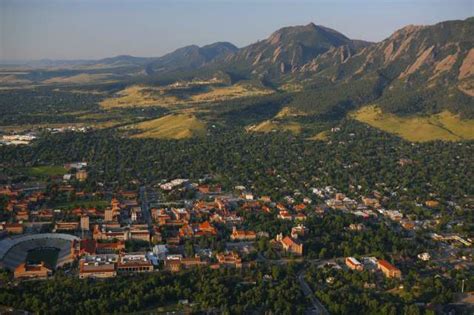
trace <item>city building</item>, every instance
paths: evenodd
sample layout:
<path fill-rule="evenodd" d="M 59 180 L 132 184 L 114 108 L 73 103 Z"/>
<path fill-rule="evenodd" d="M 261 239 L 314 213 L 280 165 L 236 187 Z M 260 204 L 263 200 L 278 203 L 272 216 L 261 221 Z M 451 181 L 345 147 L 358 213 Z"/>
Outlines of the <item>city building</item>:
<path fill-rule="evenodd" d="M 284 237 L 280 233 L 277 237 L 277 241 L 281 244 L 283 249 L 285 252 L 300 256 L 303 255 L 303 244 L 296 240 L 288 236 Z"/>
<path fill-rule="evenodd" d="M 348 267 L 353 270 L 361 271 L 364 269 L 363 266 L 356 258 L 352 257 L 346 257 L 345 262 Z"/>
<path fill-rule="evenodd" d="M 79 278 L 83 279 L 86 278 L 108 278 L 117 276 L 116 266 L 118 259 L 118 255 L 95 255 L 93 256 L 86 256 L 80 260 L 79 265 Z"/>
<path fill-rule="evenodd" d="M 0 225 L 1 229 L 6 231 L 10 234 L 23 234 L 24 230 L 24 228 L 22 224 L 18 223 L 7 223 Z"/>
<path fill-rule="evenodd" d="M 52 275 L 52 270 L 45 266 L 44 262 L 42 262 L 38 264 L 31 264 L 23 263 L 18 266 L 14 271 L 14 278 L 17 279 L 33 278 L 40 279 L 45 279 Z"/>
<path fill-rule="evenodd" d="M 80 225 L 82 230 L 88 231 L 90 228 L 89 216 L 85 215 L 83 216 L 81 216 L 81 218 Z"/>
<path fill-rule="evenodd" d="M 239 268 L 243 267 L 242 266 L 242 261 L 238 253 L 233 251 L 233 252 L 220 253 L 216 255 L 219 264 L 225 266 L 229 266 Z"/>
<path fill-rule="evenodd" d="M 256 233 L 253 231 L 237 230 L 237 229 L 234 225 L 233 230 L 231 236 L 230 235 L 231 240 L 248 241 L 257 239 L 256 238 Z"/>
<path fill-rule="evenodd" d="M 147 258 L 145 253 L 131 253 L 127 254 L 120 255 L 118 262 L 117 267 L 117 273 L 132 272 L 149 272 L 153 271 L 153 265 Z"/>
<path fill-rule="evenodd" d="M 383 259 L 379 259 L 378 261 L 377 259 L 377 268 L 382 271 L 385 276 L 389 278 L 401 278 L 401 271 L 397 268 L 391 264 L 387 261 Z"/>
<path fill-rule="evenodd" d="M 76 179 L 81 182 L 85 181 L 87 179 L 88 175 L 86 170 L 81 169 L 76 172 Z"/>

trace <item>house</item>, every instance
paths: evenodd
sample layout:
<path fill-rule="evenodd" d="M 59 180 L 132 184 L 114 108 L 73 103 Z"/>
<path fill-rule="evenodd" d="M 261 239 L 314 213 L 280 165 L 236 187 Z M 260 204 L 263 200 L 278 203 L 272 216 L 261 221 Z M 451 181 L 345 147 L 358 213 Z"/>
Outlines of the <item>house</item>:
<path fill-rule="evenodd" d="M 57 222 L 55 225 L 54 232 L 61 231 L 75 231 L 79 229 L 80 223 L 78 222 Z"/>
<path fill-rule="evenodd" d="M 117 240 L 119 241 L 111 242 L 97 242 L 96 249 L 97 254 L 106 254 L 117 253 L 121 252 L 125 250 L 125 241 L 121 240 Z"/>
<path fill-rule="evenodd" d="M 90 228 L 90 223 L 89 216 L 85 215 L 82 215 L 80 221 L 80 226 L 82 230 L 84 230 L 88 231 Z"/>
<path fill-rule="evenodd" d="M 115 224 L 106 224 L 108 225 L 103 225 L 101 230 L 100 225 L 95 225 L 93 231 L 93 239 L 98 240 L 111 240 L 115 239 L 120 240 L 126 240 L 130 238 L 129 231 L 124 227 L 119 226 L 121 225 Z"/>
<path fill-rule="evenodd" d="M 369 207 L 378 208 L 380 207 L 379 201 L 376 199 L 375 198 L 363 197 L 362 200 L 364 205 Z"/>
<path fill-rule="evenodd" d="M 277 217 L 279 218 L 277 219 L 288 220 L 292 220 L 293 218 L 291 214 L 286 210 L 280 210 L 280 211 Z"/>
<path fill-rule="evenodd" d="M 120 194 L 123 198 L 130 199 L 136 199 L 137 197 L 137 192 L 133 191 L 121 191 Z"/>
<path fill-rule="evenodd" d="M 362 231 L 366 228 L 365 227 L 363 224 L 359 223 L 355 224 L 356 223 L 353 223 L 349 225 L 349 230 L 354 231 Z"/>
<path fill-rule="evenodd" d="M 242 266 L 242 261 L 238 254 L 238 253 L 233 251 L 233 252 L 220 253 L 216 255 L 219 265 L 228 266 L 237 268 L 241 268 Z"/>
<path fill-rule="evenodd" d="M 270 196 L 261 196 L 260 199 L 262 202 L 270 203 L 272 201 Z"/>
<path fill-rule="evenodd" d="M 407 230 L 411 230 L 415 229 L 415 223 L 413 221 L 407 220 L 402 220 L 400 223 L 403 228 Z"/>
<path fill-rule="evenodd" d="M 214 203 L 215 201 L 215 205 L 218 210 L 222 210 L 220 211 L 226 210 L 227 206 L 227 202 L 226 202 L 223 200 L 219 198 L 215 198 Z"/>
<path fill-rule="evenodd" d="M 125 241 L 107 242 L 99 242 L 93 239 L 83 239 L 75 243 L 76 250 L 76 254 L 80 256 L 85 255 L 108 254 L 113 254 L 121 252 L 125 250 Z"/>
<path fill-rule="evenodd" d="M 212 186 L 205 184 L 201 185 L 199 185 L 198 188 L 199 192 L 203 194 L 220 193 L 222 192 L 221 186 L 218 185 Z"/>
<path fill-rule="evenodd" d="M 202 258 L 199 257 L 190 257 L 186 258 L 182 258 L 180 262 L 182 268 L 187 269 L 193 268 L 205 265 L 207 264 L 207 262 L 200 259 Z"/>
<path fill-rule="evenodd" d="M 252 193 L 248 192 L 245 192 L 241 194 L 241 198 L 245 199 L 246 200 L 254 200 L 254 197 Z"/>
<path fill-rule="evenodd" d="M 435 200 L 429 200 L 425 202 L 425 205 L 430 208 L 437 208 L 439 206 L 439 202 Z"/>
<path fill-rule="evenodd" d="M 431 255 L 427 252 L 423 252 L 425 253 L 421 253 L 417 255 L 418 258 L 423 261 L 429 261 L 431 259 Z"/>
<path fill-rule="evenodd" d="M 71 163 L 68 163 L 64 165 L 64 168 L 68 170 L 73 169 L 81 169 L 87 167 L 88 163 L 86 162 L 75 162 Z"/>
<path fill-rule="evenodd" d="M 52 219 L 54 215 L 53 216 L 53 211 L 50 209 L 44 209 L 40 210 L 36 213 L 36 217 L 41 220 L 45 220 L 47 221 Z"/>
<path fill-rule="evenodd" d="M 302 213 L 297 213 L 299 214 L 296 214 L 294 218 L 296 222 L 297 221 L 304 221 L 308 218 L 307 217 L 306 215 Z"/>
<path fill-rule="evenodd" d="M 172 272 L 179 272 L 181 269 L 181 261 L 182 257 L 167 257 L 164 265 L 166 270 L 168 270 Z"/>
<path fill-rule="evenodd" d="M 304 225 L 300 224 L 296 225 L 298 226 L 292 227 L 291 232 L 291 237 L 295 239 L 296 239 L 300 236 L 304 236 L 308 231 L 308 230 Z"/>
<path fill-rule="evenodd" d="M 29 215 L 28 211 L 24 210 L 20 210 L 22 211 L 18 211 L 15 217 L 17 221 L 23 221 L 21 220 L 28 221 L 29 219 Z"/>
<path fill-rule="evenodd" d="M 174 216 L 176 220 L 182 220 L 186 222 L 190 220 L 191 217 L 189 213 L 186 209 L 182 208 L 173 208 L 171 211 Z"/>
<path fill-rule="evenodd" d="M 363 266 L 356 258 L 352 257 L 346 257 L 345 262 L 347 266 L 348 267 L 352 270 L 362 271 L 364 269 Z"/>
<path fill-rule="evenodd" d="M 160 185 L 160 187 L 162 190 L 169 191 L 173 190 L 174 188 L 180 186 L 189 182 L 189 180 L 187 179 L 173 179 L 172 181 Z"/>
<path fill-rule="evenodd" d="M 22 224 L 16 223 L 6 223 L 2 225 L 1 224 L 1 229 L 6 231 L 11 234 L 23 234 L 24 230 L 24 228 Z"/>
<path fill-rule="evenodd" d="M 285 252 L 300 256 L 303 255 L 303 244 L 289 236 L 283 237 L 281 233 L 277 236 L 277 241 L 280 242 Z"/>
<path fill-rule="evenodd" d="M 256 233 L 253 231 L 237 230 L 237 229 L 234 225 L 233 230 L 231 236 L 231 240 L 237 240 L 244 241 L 255 240 L 256 238 Z"/>
<path fill-rule="evenodd" d="M 211 225 L 208 221 L 204 221 L 206 222 L 201 223 L 198 228 L 199 234 L 209 235 L 213 236 L 217 234 L 217 231 L 215 227 Z"/>
<path fill-rule="evenodd" d="M 129 232 L 127 238 L 133 240 L 140 240 L 148 242 L 150 242 L 150 233 L 148 230 L 142 229 L 136 229 L 132 227 L 132 228 Z"/>
<path fill-rule="evenodd" d="M 300 204 L 298 204 L 293 207 L 295 211 L 299 212 L 304 210 L 305 208 L 306 210 L 306 204 L 302 203 Z"/>
<path fill-rule="evenodd" d="M 191 225 L 187 224 L 184 224 L 179 230 L 179 236 L 183 238 L 192 238 L 194 235 L 194 231 Z"/>
<path fill-rule="evenodd" d="M 377 259 L 377 268 L 382 271 L 383 274 L 388 278 L 401 278 L 401 271 L 397 268 L 391 264 L 387 261 L 383 259 L 379 259 L 378 261 Z"/>
<path fill-rule="evenodd" d="M 45 279 L 52 275 L 52 270 L 45 266 L 44 262 L 42 262 L 38 264 L 33 264 L 23 263 L 18 266 L 14 271 L 14 279 L 29 278 Z"/>
<path fill-rule="evenodd" d="M 76 179 L 81 182 L 85 181 L 87 178 L 87 171 L 85 170 L 80 170 L 78 171 L 77 171 L 76 175 Z"/>

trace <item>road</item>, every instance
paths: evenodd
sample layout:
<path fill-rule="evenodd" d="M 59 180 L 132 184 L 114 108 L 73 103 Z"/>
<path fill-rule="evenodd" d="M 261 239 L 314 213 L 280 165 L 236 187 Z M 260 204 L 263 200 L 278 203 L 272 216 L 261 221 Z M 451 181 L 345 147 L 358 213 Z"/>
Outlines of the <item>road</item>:
<path fill-rule="evenodd" d="M 312 312 L 314 314 L 329 315 L 329 313 L 319 300 L 316 297 L 313 293 L 311 289 L 304 278 L 304 271 L 301 271 L 297 277 L 301 288 L 305 296 L 309 298 L 311 302 L 313 307 Z"/>
<path fill-rule="evenodd" d="M 152 220 L 150 211 L 149 206 L 148 198 L 146 188 L 145 186 L 141 186 L 139 190 L 139 196 L 141 203 L 141 209 L 143 216 L 149 227 L 152 227 Z"/>
<path fill-rule="evenodd" d="M 313 307 L 310 312 L 311 314 L 322 315 L 329 315 L 329 313 L 322 303 L 316 298 L 311 289 L 304 278 L 305 274 L 303 269 L 297 277 L 299 284 L 305 296 L 309 298 Z M 257 260 L 261 262 L 273 264 L 285 264 L 289 262 L 294 262 L 296 259 L 286 260 L 269 260 L 265 258 L 259 251 Z M 335 263 L 337 258 L 332 259 L 322 260 L 319 259 L 307 260 L 304 261 L 311 264 L 315 264 L 316 266 L 321 267 L 329 263 Z"/>

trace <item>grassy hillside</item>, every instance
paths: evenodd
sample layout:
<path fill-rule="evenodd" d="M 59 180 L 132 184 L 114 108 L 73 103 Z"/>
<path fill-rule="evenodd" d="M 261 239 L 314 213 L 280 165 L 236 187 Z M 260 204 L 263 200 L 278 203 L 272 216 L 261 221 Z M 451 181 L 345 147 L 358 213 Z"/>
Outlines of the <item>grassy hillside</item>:
<path fill-rule="evenodd" d="M 181 85 L 172 85 L 160 87 L 134 85 L 126 88 L 118 93 L 115 97 L 107 98 L 100 103 L 101 107 L 105 109 L 131 107 L 144 107 L 151 106 L 172 107 L 180 105 L 187 105 L 203 103 L 217 102 L 247 97 L 266 95 L 274 92 L 272 90 L 244 83 L 240 83 L 228 86 L 211 82 L 188 82 Z"/>
<path fill-rule="evenodd" d="M 438 114 L 427 116 L 418 116 L 400 117 L 393 114 L 384 113 L 376 106 L 366 106 L 351 114 L 353 118 L 385 131 L 398 135 L 407 140 L 415 142 L 421 142 L 437 140 L 451 141 L 470 140 L 474 140 L 474 120 L 462 120 L 457 116 L 449 112 L 445 111 Z"/>
<path fill-rule="evenodd" d="M 61 77 L 61 76 L 51 78 L 44 81 L 41 83 L 48 84 L 61 83 L 66 84 L 70 83 L 79 84 L 93 83 L 102 82 L 113 82 L 113 74 L 111 73 L 92 74 L 86 73 L 77 74 L 77 75 Z"/>
<path fill-rule="evenodd" d="M 176 114 L 172 115 L 169 115 L 156 119 L 139 123 L 133 127 L 143 132 L 134 135 L 135 138 L 149 138 L 172 139 L 180 139 L 189 138 L 195 136 L 203 136 L 206 131 L 206 125 L 201 121 L 192 115 L 180 114 Z"/>
<path fill-rule="evenodd" d="M 321 141 L 327 141 L 329 139 L 328 135 L 328 131 L 322 131 L 313 136 L 308 138 L 308 140 Z"/>
<path fill-rule="evenodd" d="M 249 126 L 245 129 L 248 131 L 255 132 L 261 132 L 265 133 L 277 131 L 288 131 L 294 134 L 298 134 L 302 131 L 302 126 L 296 122 L 285 121 L 271 120 L 266 120 L 258 124 Z"/>

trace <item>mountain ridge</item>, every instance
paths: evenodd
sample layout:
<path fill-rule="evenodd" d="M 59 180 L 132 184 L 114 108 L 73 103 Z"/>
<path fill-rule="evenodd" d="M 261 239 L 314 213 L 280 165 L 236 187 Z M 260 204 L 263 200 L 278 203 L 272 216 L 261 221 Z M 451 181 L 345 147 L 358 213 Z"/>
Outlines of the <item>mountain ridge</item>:
<path fill-rule="evenodd" d="M 433 25 L 408 25 L 397 30 L 384 40 L 375 43 L 352 39 L 333 29 L 313 23 L 283 27 L 273 32 L 265 39 L 240 48 L 228 42 L 218 42 L 200 47 L 196 45 L 182 47 L 160 57 L 138 57 L 123 55 L 87 62 L 73 61 L 71 71 L 57 71 L 62 80 L 54 79 L 55 72 L 39 71 L 30 75 L 12 74 L 2 82 L 20 82 L 44 84 L 50 83 L 63 84 L 82 81 L 67 79 L 83 72 L 100 82 L 102 72 L 106 72 L 103 78 L 118 80 L 130 84 L 146 84 L 157 85 L 196 79 L 208 80 L 218 77 L 224 84 L 234 84 L 240 81 L 247 81 L 279 92 L 292 94 L 294 100 L 290 105 L 309 114 L 342 115 L 355 107 L 375 102 L 385 111 L 401 115 L 417 113 L 434 113 L 447 110 L 474 118 L 474 17 L 463 20 L 444 21 Z M 55 62 L 46 61 L 49 65 Z"/>

